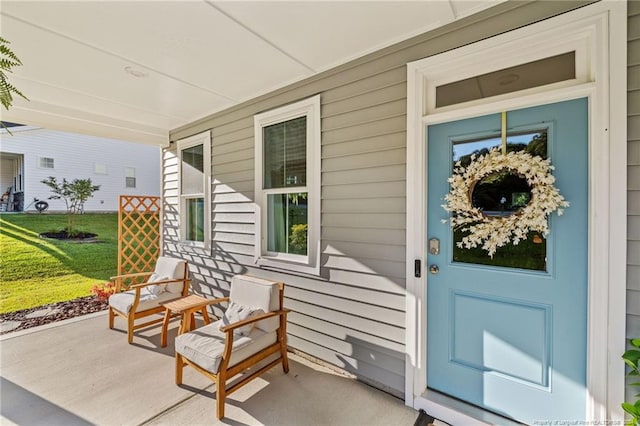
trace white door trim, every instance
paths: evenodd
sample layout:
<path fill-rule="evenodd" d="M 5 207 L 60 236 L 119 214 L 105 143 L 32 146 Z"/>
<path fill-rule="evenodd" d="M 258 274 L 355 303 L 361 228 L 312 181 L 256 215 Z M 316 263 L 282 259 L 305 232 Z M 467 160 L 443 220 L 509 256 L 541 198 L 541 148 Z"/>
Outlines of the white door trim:
<path fill-rule="evenodd" d="M 624 399 L 624 365 L 620 358 L 625 349 L 625 315 L 626 271 L 626 27 L 627 18 L 626 2 L 603 1 L 529 26 L 438 55 L 408 64 L 407 89 L 407 253 L 405 403 L 416 408 L 429 407 L 431 413 L 453 423 L 474 417 L 443 396 L 426 397 L 426 296 L 425 274 L 426 244 L 426 172 L 425 125 L 524 107 L 588 96 L 590 113 L 589 246 L 589 279 L 587 373 L 588 400 L 585 420 L 623 420 L 620 404 Z M 471 70 L 476 75 L 564 52 L 568 48 L 576 50 L 577 75 L 575 80 L 444 108 L 436 108 L 431 96 L 437 85 L 468 78 Z M 421 260 L 422 278 L 414 278 L 414 260 Z"/>

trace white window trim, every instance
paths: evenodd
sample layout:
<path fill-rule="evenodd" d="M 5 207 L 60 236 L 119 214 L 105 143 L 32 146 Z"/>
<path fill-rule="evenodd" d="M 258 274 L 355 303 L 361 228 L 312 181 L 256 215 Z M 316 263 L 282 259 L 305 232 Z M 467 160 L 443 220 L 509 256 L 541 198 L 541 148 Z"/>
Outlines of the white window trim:
<path fill-rule="evenodd" d="M 424 266 L 426 250 L 425 198 L 414 194 L 426 194 L 424 157 L 425 125 L 487 114 L 502 110 L 587 96 L 590 100 L 590 209 L 588 337 L 587 348 L 587 420 L 622 421 L 624 417 L 619 403 L 624 400 L 624 364 L 616 361 L 625 350 L 625 310 L 619 308 L 625 306 L 626 236 L 626 2 L 601 2 L 430 58 L 408 64 L 407 99 L 407 256 L 405 403 L 417 409 L 422 408 L 439 418 L 452 424 L 475 422 L 484 417 L 487 424 L 492 422 L 488 413 L 426 390 L 426 281 L 429 276 L 422 267 L 421 278 L 414 278 L 413 261 L 419 258 Z M 465 69 L 481 75 L 488 68 L 505 68 L 501 60 L 515 57 L 525 51 L 537 51 L 531 47 L 537 45 L 547 51 L 561 40 L 571 40 L 579 51 L 586 46 L 584 61 L 577 53 L 576 64 L 588 65 L 585 73 L 571 81 L 437 109 L 429 97 L 436 85 L 465 78 Z"/>
<path fill-rule="evenodd" d="M 315 275 L 319 275 L 320 267 L 320 198 L 321 137 L 320 116 L 320 94 L 310 98 L 288 105 L 255 115 L 254 120 L 255 148 L 255 220 L 256 224 L 254 261 L 258 265 Z M 307 168 L 306 172 L 308 200 L 307 218 L 308 222 L 308 256 L 280 254 L 274 255 L 266 252 L 266 233 L 261 231 L 267 228 L 267 217 L 266 213 L 267 197 L 271 190 L 263 190 L 263 144 L 262 129 L 267 126 L 297 118 L 307 116 L 307 141 L 306 148 Z M 285 188 L 291 192 L 299 192 L 299 188 Z"/>
<path fill-rule="evenodd" d="M 180 244 L 187 246 L 195 247 L 210 248 L 211 238 L 211 210 L 210 206 L 211 188 L 211 135 L 210 130 L 202 133 L 177 141 L 178 179 L 178 194 L 179 198 L 178 215 L 180 223 Z M 181 189 L 182 177 L 182 152 L 184 149 L 203 144 L 204 193 L 195 193 L 183 194 Z M 182 214 L 186 211 L 186 199 L 198 197 L 204 198 L 204 241 L 192 241 L 186 239 L 186 221 Z"/>
<path fill-rule="evenodd" d="M 48 170 L 55 170 L 55 158 L 51 157 L 39 156 L 38 159 L 38 167 L 39 169 Z M 49 159 L 53 161 L 53 167 L 43 167 L 42 164 L 42 160 L 44 160 L 45 159 Z"/>

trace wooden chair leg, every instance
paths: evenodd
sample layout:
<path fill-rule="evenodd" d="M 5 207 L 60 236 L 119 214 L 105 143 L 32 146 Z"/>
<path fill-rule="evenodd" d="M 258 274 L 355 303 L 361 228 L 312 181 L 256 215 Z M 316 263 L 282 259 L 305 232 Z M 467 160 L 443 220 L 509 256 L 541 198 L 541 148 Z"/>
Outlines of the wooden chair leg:
<path fill-rule="evenodd" d="M 202 314 L 205 325 L 207 325 L 210 323 L 210 319 L 208 315 L 206 307 L 203 307 L 202 310 Z"/>
<path fill-rule="evenodd" d="M 188 332 L 192 330 L 192 324 L 194 323 L 193 316 L 194 315 L 187 311 L 186 312 L 182 312 L 180 326 L 178 331 L 178 335 Z"/>
<path fill-rule="evenodd" d="M 196 325 L 195 318 L 195 313 L 193 312 L 192 311 L 189 315 L 188 326 L 187 331 L 192 331 L 194 330 Z"/>
<path fill-rule="evenodd" d="M 282 360 L 282 364 L 284 373 L 287 374 L 289 371 L 288 355 L 287 351 L 287 347 L 285 343 L 281 341 L 280 345 L 280 349 Z"/>
<path fill-rule="evenodd" d="M 109 307 L 109 329 L 113 329 L 114 327 L 114 325 L 115 313 L 111 307 Z"/>
<path fill-rule="evenodd" d="M 175 369 L 176 367 L 175 376 L 175 381 L 177 385 L 181 385 L 182 384 L 184 363 L 182 357 L 183 356 L 176 352 L 175 361 Z"/>
<path fill-rule="evenodd" d="M 280 318 L 280 328 L 278 332 L 278 336 L 280 345 L 280 351 L 281 353 L 283 370 L 286 375 L 289 371 L 289 367 L 287 350 L 286 319 L 286 313 L 285 316 Z"/>
<path fill-rule="evenodd" d="M 128 343 L 131 344 L 133 343 L 134 322 L 134 317 L 131 313 L 127 318 L 128 324 L 128 328 L 127 332 L 128 336 Z"/>
<path fill-rule="evenodd" d="M 216 414 L 218 419 L 222 419 L 224 416 L 225 403 L 226 395 L 226 379 L 221 374 L 217 379 L 216 406 Z"/>
<path fill-rule="evenodd" d="M 167 345 L 167 340 L 168 326 L 171 316 L 171 312 L 168 308 L 165 312 L 165 314 L 162 327 L 161 336 L 161 347 L 166 347 Z"/>

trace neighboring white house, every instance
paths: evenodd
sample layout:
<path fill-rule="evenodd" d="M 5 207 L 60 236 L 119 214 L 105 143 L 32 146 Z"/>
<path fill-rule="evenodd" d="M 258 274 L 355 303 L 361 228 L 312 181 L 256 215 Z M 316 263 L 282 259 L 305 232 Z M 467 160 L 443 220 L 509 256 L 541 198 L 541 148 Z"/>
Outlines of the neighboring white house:
<path fill-rule="evenodd" d="M 60 181 L 64 178 L 68 180 L 90 178 L 93 184 L 100 185 L 100 189 L 84 204 L 84 210 L 98 212 L 117 211 L 119 194 L 158 196 L 160 192 L 160 147 L 103 138 L 50 130 L 28 126 L 10 127 L 12 135 L 2 128 L 0 135 L 0 196 L 4 196 L 4 202 L 1 206 L 2 211 L 36 211 L 34 199 L 40 199 L 49 202 L 49 211 L 64 211 L 66 208 L 63 200 L 49 200 L 52 191 L 41 181 L 53 175 Z"/>

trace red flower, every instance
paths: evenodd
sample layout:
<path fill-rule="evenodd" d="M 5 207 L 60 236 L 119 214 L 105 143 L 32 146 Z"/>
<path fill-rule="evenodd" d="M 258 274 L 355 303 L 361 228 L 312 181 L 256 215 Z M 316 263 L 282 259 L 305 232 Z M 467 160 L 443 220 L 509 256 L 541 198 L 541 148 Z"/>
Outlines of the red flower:
<path fill-rule="evenodd" d="M 115 293 L 115 284 L 111 282 L 108 282 L 101 285 L 94 285 L 91 290 L 91 293 L 95 295 L 99 301 L 106 301 L 111 295 Z"/>

